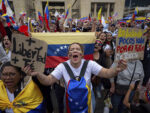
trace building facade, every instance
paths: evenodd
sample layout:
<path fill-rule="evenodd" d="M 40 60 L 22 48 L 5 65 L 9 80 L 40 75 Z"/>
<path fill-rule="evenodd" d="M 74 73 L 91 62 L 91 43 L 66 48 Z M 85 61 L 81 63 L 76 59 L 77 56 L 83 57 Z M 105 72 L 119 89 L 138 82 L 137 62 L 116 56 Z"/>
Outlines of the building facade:
<path fill-rule="evenodd" d="M 150 0 L 126 0 L 125 3 L 124 17 L 130 15 L 128 14 L 133 14 L 135 10 L 136 7 L 138 7 L 138 12 L 139 10 L 138 15 L 139 16 L 146 16 L 150 17 L 148 16 L 150 13 Z"/>
<path fill-rule="evenodd" d="M 69 6 L 69 15 L 67 15 L 71 18 L 75 18 L 88 17 L 89 15 L 89 14 L 93 17 L 97 17 L 98 12 L 101 7 L 102 7 L 102 16 L 103 14 L 106 18 L 113 15 L 114 13 L 118 13 L 117 19 L 121 19 L 123 16 L 125 4 L 125 0 L 48 0 L 48 6 L 50 13 L 53 14 L 57 11 L 62 14 L 63 12 L 65 15 L 65 12 Z M 17 20 L 19 17 L 19 13 L 23 11 L 27 13 L 27 16 L 34 18 L 38 18 L 38 11 L 40 11 L 43 16 L 44 13 L 44 9 L 46 5 L 47 1 L 47 0 L 9 0 L 12 8 L 14 10 L 16 18 Z"/>

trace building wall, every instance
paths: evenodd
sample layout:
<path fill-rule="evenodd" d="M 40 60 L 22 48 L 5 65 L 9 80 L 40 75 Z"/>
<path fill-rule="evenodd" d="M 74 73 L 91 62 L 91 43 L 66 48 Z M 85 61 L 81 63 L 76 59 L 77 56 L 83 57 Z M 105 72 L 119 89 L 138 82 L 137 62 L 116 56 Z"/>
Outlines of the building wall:
<path fill-rule="evenodd" d="M 87 16 L 88 17 L 91 11 L 91 0 L 80 0 L 80 11 L 81 17 L 86 17 Z"/>
<path fill-rule="evenodd" d="M 15 13 L 16 19 L 17 21 L 19 18 L 20 12 L 25 11 L 26 11 L 26 1 L 24 0 L 11 0 L 13 3 L 13 7 L 15 8 L 13 8 Z"/>
<path fill-rule="evenodd" d="M 115 0 L 115 6 L 114 11 L 117 12 L 118 12 L 118 14 L 117 19 L 121 19 L 123 17 L 125 6 L 125 0 Z"/>
<path fill-rule="evenodd" d="M 123 15 L 125 4 L 125 0 L 77 0 L 76 5 L 75 3 L 74 7 L 70 8 L 70 11 L 68 17 L 78 17 L 74 15 L 80 15 L 80 17 L 89 16 L 90 13 L 91 15 L 91 4 L 100 4 L 98 3 L 105 4 L 106 6 L 106 11 L 104 15 L 107 17 L 110 16 L 110 4 L 114 4 L 114 8 L 113 13 L 118 12 L 118 16 L 117 19 L 119 19 L 123 17 Z M 19 17 L 19 15 L 21 11 L 24 11 L 31 14 L 27 15 L 29 16 L 36 17 L 37 20 L 38 16 L 38 11 L 40 11 L 43 16 L 43 2 L 47 2 L 47 0 L 9 0 L 12 1 L 13 1 L 14 9 L 17 20 Z M 75 1 L 76 0 L 48 0 L 50 2 L 64 2 L 65 12 L 70 4 L 70 7 Z M 97 17 L 97 15 L 98 9 L 96 5 L 94 6 L 95 14 L 94 13 L 93 17 Z M 28 9 L 32 8 L 31 9 L 31 10 Z M 34 5 L 31 5 L 32 4 Z"/>

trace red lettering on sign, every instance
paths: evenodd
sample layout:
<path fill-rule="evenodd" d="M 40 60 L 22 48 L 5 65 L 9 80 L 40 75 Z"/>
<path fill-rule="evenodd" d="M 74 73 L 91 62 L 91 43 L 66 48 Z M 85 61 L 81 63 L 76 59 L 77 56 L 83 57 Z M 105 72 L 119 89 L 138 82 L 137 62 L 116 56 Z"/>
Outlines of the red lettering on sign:
<path fill-rule="evenodd" d="M 141 45 L 137 45 L 136 43 L 135 47 L 135 51 L 138 52 L 144 51 L 145 47 L 143 44 L 143 46 Z"/>

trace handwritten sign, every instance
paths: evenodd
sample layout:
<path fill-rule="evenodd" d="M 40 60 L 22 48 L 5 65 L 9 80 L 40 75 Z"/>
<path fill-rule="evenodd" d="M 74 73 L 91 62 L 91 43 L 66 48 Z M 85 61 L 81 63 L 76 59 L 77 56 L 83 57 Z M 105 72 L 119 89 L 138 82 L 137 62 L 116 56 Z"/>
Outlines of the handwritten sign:
<path fill-rule="evenodd" d="M 12 39 L 12 50 L 11 63 L 16 66 L 23 67 L 28 66 L 26 65 L 30 65 L 33 70 L 37 71 L 44 72 L 46 58 L 47 52 L 47 48 L 48 46 L 46 42 L 32 38 L 27 37 L 23 35 L 17 34 L 13 34 Z"/>
<path fill-rule="evenodd" d="M 144 56 L 144 52 L 145 46 L 146 38 L 143 34 L 147 31 L 141 29 L 127 28 L 121 28 L 120 30 L 119 28 L 118 34 L 118 38 L 116 40 L 116 46 L 115 57 L 115 61 L 119 61 L 118 60 L 123 58 L 129 60 L 133 60 L 138 59 L 142 60 Z"/>

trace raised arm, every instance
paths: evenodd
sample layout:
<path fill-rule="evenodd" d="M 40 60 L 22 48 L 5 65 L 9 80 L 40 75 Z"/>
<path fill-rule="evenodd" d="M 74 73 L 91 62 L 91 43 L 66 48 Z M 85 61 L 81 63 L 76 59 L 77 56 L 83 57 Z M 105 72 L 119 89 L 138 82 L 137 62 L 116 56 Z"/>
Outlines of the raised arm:
<path fill-rule="evenodd" d="M 6 18 L 0 15 L 0 21 L 6 21 Z"/>
<path fill-rule="evenodd" d="M 23 68 L 23 70 L 27 75 L 32 76 L 36 76 L 40 82 L 41 84 L 46 85 L 46 86 L 51 85 L 56 82 L 57 82 L 57 79 L 52 75 L 51 74 L 47 76 L 41 73 L 37 72 L 32 72 L 32 71 L 29 66 L 25 66 L 27 67 Z"/>
<path fill-rule="evenodd" d="M 105 78 L 110 78 L 115 76 L 119 73 L 118 72 L 124 71 L 122 70 L 126 69 L 127 65 L 127 61 L 123 60 L 120 60 L 118 63 L 117 67 L 108 69 L 104 68 L 102 68 L 98 75 L 99 76 Z"/>
<path fill-rule="evenodd" d="M 39 73 L 38 72 L 37 77 L 41 84 L 46 85 L 52 85 L 54 83 L 58 81 L 52 74 L 51 76 L 51 74 L 47 76 L 43 74 Z M 31 77 L 33 74 L 32 72 Z"/>

